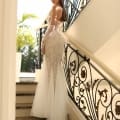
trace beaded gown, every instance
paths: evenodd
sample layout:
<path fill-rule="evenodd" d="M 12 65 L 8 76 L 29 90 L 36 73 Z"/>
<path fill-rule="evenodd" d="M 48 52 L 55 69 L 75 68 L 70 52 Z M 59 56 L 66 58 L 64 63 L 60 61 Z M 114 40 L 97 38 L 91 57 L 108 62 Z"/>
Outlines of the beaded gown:
<path fill-rule="evenodd" d="M 64 46 L 64 42 L 66 41 L 66 38 L 61 31 L 61 24 L 60 24 L 56 26 L 49 26 L 53 28 L 52 29 L 50 33 L 44 38 L 45 40 L 45 53 L 41 71 L 40 72 L 40 80 L 36 90 L 35 98 L 34 98 L 32 110 L 31 112 L 32 116 L 36 116 L 42 118 L 49 118 L 46 120 L 66 120 L 67 113 L 66 109 L 67 93 L 65 82 L 65 78 L 63 69 L 62 64 L 62 58 Z"/>

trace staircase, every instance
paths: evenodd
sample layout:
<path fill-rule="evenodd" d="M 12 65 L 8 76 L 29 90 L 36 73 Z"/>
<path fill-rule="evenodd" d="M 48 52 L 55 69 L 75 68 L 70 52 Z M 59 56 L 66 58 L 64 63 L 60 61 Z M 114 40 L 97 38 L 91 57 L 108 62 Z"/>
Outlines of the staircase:
<path fill-rule="evenodd" d="M 33 99 L 35 94 L 35 90 L 37 85 L 37 82 L 17 82 L 16 85 L 16 120 L 45 120 L 43 119 L 42 119 L 30 116 L 31 109 L 32 107 Z"/>
<path fill-rule="evenodd" d="M 120 120 L 120 82 L 120 77 L 118 74 L 120 70 L 119 63 L 120 65 L 120 56 L 118 51 L 120 50 L 120 44 L 119 40 L 120 36 L 120 15 L 117 14 L 120 9 L 119 5 L 120 1 L 118 0 L 116 2 L 112 0 L 108 0 L 104 1 L 105 0 L 92 1 L 91 1 L 87 8 L 83 11 L 81 15 L 70 27 L 65 34 L 69 40 L 69 43 L 73 44 L 72 48 L 70 45 L 66 46 L 65 55 L 66 62 L 65 67 L 65 73 L 67 80 L 69 96 L 68 107 L 69 120 L 86 120 L 84 119 L 91 120 L 107 120 L 109 119 Z M 34 92 L 24 93 L 17 92 L 16 116 L 16 120 L 41 120 L 37 118 L 30 117 L 30 113 L 32 102 L 34 96 Z M 24 98 L 22 103 L 17 99 L 21 99 L 22 97 Z M 75 16 L 72 13 L 74 12 L 71 12 L 71 16 Z M 75 2 L 81 0 L 74 0 Z"/>

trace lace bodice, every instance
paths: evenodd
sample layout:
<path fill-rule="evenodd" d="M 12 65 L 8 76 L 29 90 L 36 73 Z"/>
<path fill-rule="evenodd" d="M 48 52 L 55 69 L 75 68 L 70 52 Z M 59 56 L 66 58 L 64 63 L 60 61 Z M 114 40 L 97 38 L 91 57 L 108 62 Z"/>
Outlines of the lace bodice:
<path fill-rule="evenodd" d="M 58 25 L 60 26 L 55 27 L 57 26 L 48 26 L 51 28 L 48 28 L 48 30 L 44 39 L 45 39 L 45 58 L 47 62 L 47 64 L 49 71 L 53 71 L 55 72 L 59 65 L 60 67 L 61 65 L 62 58 L 64 47 L 64 42 L 65 40 L 63 35 L 62 34 L 61 29 L 60 31 L 61 27 L 61 24 Z"/>
<path fill-rule="evenodd" d="M 62 55 L 64 43 L 64 38 L 62 34 L 60 24 L 59 26 L 55 27 L 57 26 L 49 26 L 52 28 L 47 28 L 50 30 L 46 31 L 50 33 L 46 33 L 49 35 L 46 36 L 45 47 L 45 54 L 49 56 L 49 53 L 53 58 L 54 56 L 54 55 L 58 57 L 59 55 L 61 58 Z M 54 59 L 56 59 L 55 57 Z"/>

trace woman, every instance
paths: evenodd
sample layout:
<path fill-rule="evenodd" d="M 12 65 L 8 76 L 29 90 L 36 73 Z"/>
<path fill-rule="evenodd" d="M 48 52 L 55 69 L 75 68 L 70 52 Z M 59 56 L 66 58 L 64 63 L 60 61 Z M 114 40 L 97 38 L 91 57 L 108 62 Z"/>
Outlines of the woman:
<path fill-rule="evenodd" d="M 41 72 L 40 81 L 37 88 L 35 97 L 32 110 L 32 115 L 35 116 L 42 118 L 42 117 L 47 118 L 49 119 L 47 120 L 66 120 L 67 113 L 66 110 L 66 106 L 67 92 L 65 84 L 65 78 L 62 66 L 61 65 L 63 51 L 64 47 L 64 43 L 66 40 L 66 39 L 62 32 L 60 31 L 62 23 L 64 20 L 64 12 L 61 0 L 52 0 L 53 4 L 52 11 L 50 12 L 49 25 L 42 42 L 42 53 L 46 55 L 44 55 L 43 66 Z"/>

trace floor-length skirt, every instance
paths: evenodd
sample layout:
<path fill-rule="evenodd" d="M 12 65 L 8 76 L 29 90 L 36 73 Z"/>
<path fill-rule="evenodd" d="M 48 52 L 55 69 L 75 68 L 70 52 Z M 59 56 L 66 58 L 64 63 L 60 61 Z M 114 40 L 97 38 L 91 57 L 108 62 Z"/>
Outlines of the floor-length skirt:
<path fill-rule="evenodd" d="M 31 112 L 31 116 L 32 116 L 43 118 L 47 118 L 48 116 L 48 112 L 47 114 L 48 110 L 47 111 L 48 107 L 48 86 L 49 88 L 48 82 L 47 69 L 46 65 L 46 61 L 44 61 L 42 65 L 42 69 L 39 71 L 39 75 L 37 75 L 38 83 L 36 88 L 35 95 L 33 101 L 32 109 Z"/>

